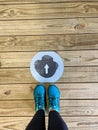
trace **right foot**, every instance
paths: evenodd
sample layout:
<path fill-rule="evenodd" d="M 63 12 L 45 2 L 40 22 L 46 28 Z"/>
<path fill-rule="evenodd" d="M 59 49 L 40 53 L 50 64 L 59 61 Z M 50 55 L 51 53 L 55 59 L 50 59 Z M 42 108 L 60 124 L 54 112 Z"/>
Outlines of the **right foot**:
<path fill-rule="evenodd" d="M 56 85 L 50 85 L 48 89 L 48 96 L 49 104 L 48 108 L 49 106 L 49 111 L 53 110 L 57 110 L 55 111 L 60 112 L 60 92 Z"/>

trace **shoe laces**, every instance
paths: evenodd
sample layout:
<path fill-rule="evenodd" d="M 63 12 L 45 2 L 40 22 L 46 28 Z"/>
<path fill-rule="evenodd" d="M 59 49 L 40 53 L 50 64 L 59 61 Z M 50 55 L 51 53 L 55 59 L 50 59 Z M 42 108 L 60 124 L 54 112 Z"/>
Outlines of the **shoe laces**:
<path fill-rule="evenodd" d="M 40 95 L 37 95 L 39 96 L 35 98 L 36 105 L 40 108 L 41 107 L 45 108 L 44 107 L 44 97 Z"/>
<path fill-rule="evenodd" d="M 54 96 L 51 96 L 49 99 L 49 105 L 54 108 L 55 107 L 59 107 L 59 98 Z"/>

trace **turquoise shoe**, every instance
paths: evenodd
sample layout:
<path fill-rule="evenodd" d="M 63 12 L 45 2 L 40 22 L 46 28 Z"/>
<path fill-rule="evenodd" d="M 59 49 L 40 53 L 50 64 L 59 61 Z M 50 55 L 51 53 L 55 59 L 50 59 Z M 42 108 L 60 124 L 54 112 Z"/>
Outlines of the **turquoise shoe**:
<path fill-rule="evenodd" d="M 45 110 L 45 89 L 43 85 L 37 85 L 35 89 L 34 88 L 34 93 L 35 107 L 36 112 L 37 111 L 41 109 Z"/>
<path fill-rule="evenodd" d="M 60 112 L 60 92 L 56 85 L 50 85 L 48 89 L 48 97 L 49 103 L 48 107 L 49 111 L 53 110 L 57 110 L 55 111 Z"/>

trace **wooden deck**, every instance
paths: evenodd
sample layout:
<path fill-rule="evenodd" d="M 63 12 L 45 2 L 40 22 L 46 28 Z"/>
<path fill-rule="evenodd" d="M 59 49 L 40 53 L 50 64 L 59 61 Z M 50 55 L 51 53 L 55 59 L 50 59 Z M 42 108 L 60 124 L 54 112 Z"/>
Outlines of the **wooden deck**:
<path fill-rule="evenodd" d="M 32 58 L 37 52 L 44 50 L 53 50 L 60 54 L 64 61 L 65 68 L 64 73 L 62 77 L 56 84 L 60 89 L 61 93 L 61 114 L 63 118 L 66 122 L 70 130 L 98 130 L 98 0 L 91 0 L 87 1 L 81 0 L 81 2 L 78 0 L 14 0 L 0 0 L 0 130 L 25 130 L 25 128 L 31 119 L 35 112 L 34 109 L 34 102 L 32 94 L 35 86 L 37 83 L 31 75 L 30 72 L 29 65 Z M 47 114 L 46 117 L 47 120 Z"/>

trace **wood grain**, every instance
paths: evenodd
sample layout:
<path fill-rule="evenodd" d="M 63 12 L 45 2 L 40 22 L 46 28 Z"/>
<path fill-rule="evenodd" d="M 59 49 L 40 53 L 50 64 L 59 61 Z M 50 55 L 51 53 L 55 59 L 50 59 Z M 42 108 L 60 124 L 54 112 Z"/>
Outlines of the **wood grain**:
<path fill-rule="evenodd" d="M 98 117 L 80 117 L 82 118 L 78 117 L 69 117 L 71 118 L 67 117 L 63 117 L 64 121 L 66 121 L 67 125 L 68 123 L 69 130 L 90 130 L 94 129 L 92 130 L 97 130 L 98 128 Z M 33 117 L 0 117 L 0 121 L 1 125 L 0 124 L 0 129 L 5 130 L 9 129 L 18 130 L 25 130 L 26 127 L 32 118 Z M 46 122 L 47 124 L 48 120 L 46 117 Z"/>
<path fill-rule="evenodd" d="M 71 83 L 75 82 L 80 83 L 80 82 L 84 83 L 85 82 L 89 83 L 89 82 L 91 83 L 98 82 L 98 67 L 65 67 L 64 73 L 60 80 L 57 81 L 60 83 L 69 83 L 67 82 Z M 37 81 L 35 81 L 35 79 L 31 76 L 30 71 L 30 69 L 28 68 L 15 68 L 11 69 L 0 69 L 0 84 L 18 83 L 37 83 Z"/>
<path fill-rule="evenodd" d="M 6 20 L 17 19 L 15 20 L 22 19 L 48 19 L 52 18 L 50 19 L 59 18 L 68 18 L 85 17 L 97 17 L 98 15 L 98 2 L 68 2 L 64 3 L 54 3 L 56 4 L 51 3 L 45 4 L 46 3 L 42 4 L 25 4 L 4 5 L 6 6 L 0 5 L 0 20 Z"/>
<path fill-rule="evenodd" d="M 57 52 L 63 58 L 65 67 L 63 76 L 61 78 L 56 84 L 59 88 L 61 93 L 61 98 L 60 102 L 61 110 L 61 115 L 68 126 L 69 130 L 98 130 L 98 51 L 98 0 L 90 0 L 86 1 L 82 0 L 81 1 L 77 0 L 32 0 L 0 0 L 0 130 L 25 130 L 26 127 L 35 113 L 33 93 L 35 87 L 38 82 L 31 76 L 29 66 L 31 59 L 38 51 L 53 50 Z M 46 113 L 46 124 L 48 124 L 48 116 Z M 45 83 L 46 89 L 49 86 Z"/>
<path fill-rule="evenodd" d="M 12 21 L 0 21 L 0 26 L 1 24 L 0 31 L 0 36 L 3 35 L 7 36 L 8 35 L 32 35 L 30 34 L 35 35 L 41 35 L 58 34 L 78 34 L 76 33 L 80 34 L 93 33 L 98 33 L 98 18 L 76 18 L 72 19 L 58 19 L 54 20 L 56 19 L 46 20 L 22 20 L 18 21 L 20 20 Z"/>
<path fill-rule="evenodd" d="M 36 36 L 18 36 L 20 35 L 16 36 L 0 36 L 0 51 L 4 52 L 7 51 L 32 51 L 53 50 L 57 51 L 58 50 L 76 50 L 74 51 L 81 50 L 98 49 L 98 34 L 77 34 L 75 35 L 52 35 Z"/>
<path fill-rule="evenodd" d="M 97 66 L 98 64 L 98 51 L 96 50 L 94 51 L 90 50 L 88 51 L 58 51 L 58 53 L 62 58 L 64 62 L 64 66 Z M 8 68 L 15 67 L 29 67 L 30 65 L 31 60 L 34 56 L 37 53 L 35 52 L 5 52 L 7 53 L 3 52 L 5 53 L 0 53 L 0 68 L 4 68 L 8 67 L 6 68 L 10 67 Z"/>
<path fill-rule="evenodd" d="M 60 101 L 61 109 L 61 115 L 64 116 L 73 116 L 71 117 L 76 116 L 98 116 L 98 100 L 62 100 Z M 22 100 L 18 101 L 20 100 L 15 101 L 11 100 L 12 101 L 0 101 L 0 116 L 4 116 L 6 115 L 7 117 L 10 116 L 8 117 L 13 116 L 13 117 L 20 116 L 18 117 L 25 116 L 30 116 L 34 115 L 35 111 L 34 101 L 32 100 Z"/>
<path fill-rule="evenodd" d="M 63 84 L 65 83 L 61 84 L 55 84 L 59 87 L 61 95 L 61 99 L 65 100 L 65 99 L 69 100 L 67 99 L 87 99 L 85 100 L 90 99 L 94 99 L 92 100 L 96 99 L 97 101 L 98 97 L 98 83 L 70 83 L 72 84 L 68 83 Z M 8 85 L 0 85 L 0 100 L 8 100 L 6 101 L 11 100 L 24 100 L 31 99 L 32 101 L 33 97 L 33 91 L 36 85 L 37 84 L 8 84 L 10 85 L 6 84 Z M 46 88 L 47 91 L 47 86 Z M 46 86 L 48 85 L 44 85 Z"/>

